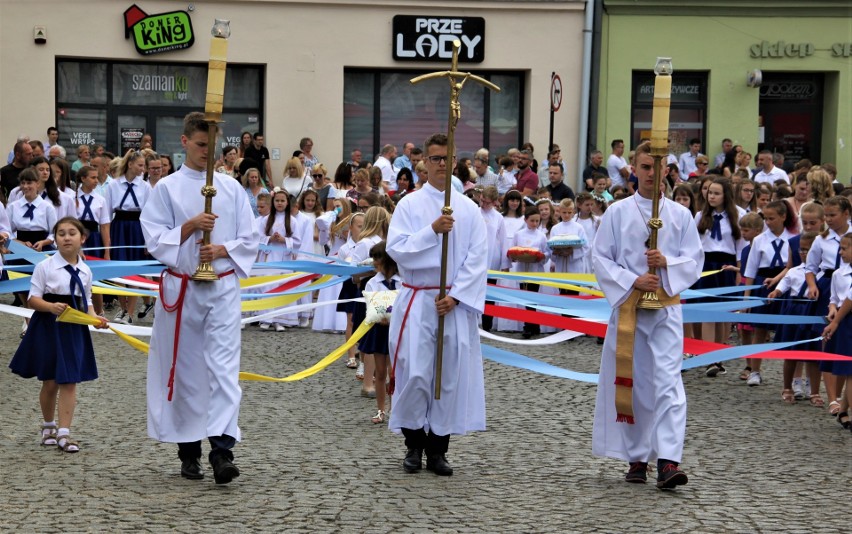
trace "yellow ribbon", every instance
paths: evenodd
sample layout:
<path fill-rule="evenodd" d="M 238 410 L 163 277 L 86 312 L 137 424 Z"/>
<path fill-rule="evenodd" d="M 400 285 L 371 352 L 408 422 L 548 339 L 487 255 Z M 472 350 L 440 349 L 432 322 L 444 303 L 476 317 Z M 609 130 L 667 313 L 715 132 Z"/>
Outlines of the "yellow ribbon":
<path fill-rule="evenodd" d="M 633 399 L 633 355 L 635 340 L 637 305 L 643 293 L 635 288 L 619 308 L 619 316 L 617 326 L 616 351 L 615 384 L 615 402 L 617 414 L 616 421 L 634 424 Z M 661 304 L 665 307 L 681 303 L 679 295 L 668 296 L 663 289 L 659 288 L 656 294 Z"/>
<path fill-rule="evenodd" d="M 68 307 L 58 316 L 57 320 L 63 322 L 88 326 L 95 326 L 101 324 L 101 319 L 70 307 Z M 147 354 L 149 350 L 149 345 L 136 338 L 118 330 L 111 326 L 108 328 L 133 348 Z"/>
<path fill-rule="evenodd" d="M 316 374 L 327 367 L 346 353 L 350 347 L 354 346 L 374 325 L 364 322 L 351 336 L 349 340 L 311 367 L 288 376 L 279 378 L 248 372 L 239 372 L 239 379 L 247 381 L 282 382 L 298 381 Z M 68 323 L 94 326 L 100 324 L 100 319 L 75 309 L 68 307 L 58 316 L 57 320 Z M 132 347 L 147 355 L 149 351 L 149 344 L 109 326 L 109 329 Z"/>

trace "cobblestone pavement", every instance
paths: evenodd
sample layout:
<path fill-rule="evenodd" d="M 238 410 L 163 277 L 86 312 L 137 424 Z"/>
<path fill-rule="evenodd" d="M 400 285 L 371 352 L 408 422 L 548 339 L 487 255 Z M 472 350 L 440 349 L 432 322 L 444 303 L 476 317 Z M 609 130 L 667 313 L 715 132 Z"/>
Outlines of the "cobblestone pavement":
<path fill-rule="evenodd" d="M 427 472 L 407 476 L 402 470 L 403 439 L 370 422 L 375 401 L 359 396 L 359 384 L 341 362 L 304 381 L 284 384 L 245 383 L 240 423 L 245 439 L 234 449 L 243 475 L 229 486 L 215 486 L 210 471 L 202 482 L 181 479 L 175 447 L 147 439 L 145 428 L 145 358 L 112 336 L 94 335 L 101 379 L 81 385 L 73 433 L 83 446 L 80 454 L 64 454 L 38 446 L 38 382 L 0 372 L 3 423 L 0 438 L 3 466 L 0 530 L 21 532 L 88 531 L 195 532 L 205 527 L 218 531 L 355 532 L 800 532 L 849 531 L 848 494 L 852 481 L 852 436 L 823 411 L 802 402 L 788 407 L 780 401 L 780 363 L 766 362 L 765 386 L 750 389 L 736 377 L 741 366 L 732 362 L 727 375 L 710 380 L 697 370 L 684 375 L 689 401 L 688 433 L 683 466 L 690 476 L 690 484 L 673 492 L 623 483 L 624 464 L 591 456 L 590 437 L 595 387 L 485 362 L 489 431 L 452 440 L 448 456 L 457 473 L 444 479 Z M 282 376 L 308 367 L 342 342 L 342 336 L 297 329 L 283 333 L 263 332 L 250 326 L 243 335 L 243 370 Z M 525 350 L 526 354 L 571 369 L 596 372 L 600 349 L 592 339 L 580 338 L 554 346 Z M 0 323 L 2 355 L 8 362 L 18 342 L 19 320 L 4 315 Z"/>

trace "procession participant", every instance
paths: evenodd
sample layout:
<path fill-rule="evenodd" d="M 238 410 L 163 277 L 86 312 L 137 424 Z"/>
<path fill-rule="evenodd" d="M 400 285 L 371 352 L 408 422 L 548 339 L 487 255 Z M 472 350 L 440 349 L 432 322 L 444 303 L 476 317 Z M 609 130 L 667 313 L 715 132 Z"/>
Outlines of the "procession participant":
<path fill-rule="evenodd" d="M 653 193 L 659 194 L 654 185 L 654 159 L 650 153 L 650 142 L 637 147 L 635 161 L 638 189 L 633 198 L 614 203 L 604 214 L 594 242 L 593 259 L 599 283 L 613 309 L 609 321 L 603 351 L 593 430 L 593 451 L 595 455 L 617 458 L 630 463 L 626 482 L 645 483 L 647 463 L 656 459 L 658 467 L 657 488 L 670 489 L 687 483 L 687 476 L 678 467 L 682 454 L 686 424 L 686 398 L 681 378 L 681 368 L 683 348 L 682 313 L 678 295 L 697 280 L 704 258 L 695 224 L 689 211 L 681 205 L 663 197 L 660 201 L 659 217 L 664 223 L 658 234 L 657 249 L 647 250 Z M 632 380 L 625 379 L 617 384 L 616 350 L 632 353 Z M 657 292 L 664 307 L 657 310 L 635 309 L 639 298 L 644 291 Z M 616 387 L 628 387 L 626 394 L 632 396 L 633 417 L 616 409 Z M 657 268 L 657 274 L 647 273 L 649 267 Z M 630 321 L 631 314 L 636 325 L 620 323 Z M 623 346 L 619 337 L 629 344 Z"/>
<path fill-rule="evenodd" d="M 258 242 L 251 210 L 244 191 L 238 182 L 226 175 L 214 174 L 215 195 L 212 214 L 204 213 L 205 197 L 198 193 L 205 181 L 208 153 L 208 124 L 200 111 L 185 116 L 181 143 L 186 152 L 186 160 L 179 170 L 161 180 L 151 193 L 140 220 L 150 254 L 167 266 L 160 283 L 160 297 L 157 301 L 148 362 L 148 436 L 160 441 L 177 443 L 182 476 L 191 479 L 203 479 L 201 464 L 201 439 L 208 438 L 212 449 L 209 456 L 216 484 L 228 483 L 239 474 L 231 449 L 241 436 L 237 423 L 241 394 L 238 379 L 240 360 L 240 340 L 240 291 L 238 278 L 247 277 L 257 254 Z M 189 279 L 201 261 L 210 262 L 219 279 L 212 282 L 194 282 Z M 211 231 L 210 245 L 200 246 L 202 231 Z"/>
<path fill-rule="evenodd" d="M 413 473 L 421 469 L 424 448 L 427 455 L 427 469 L 443 477 L 454 472 L 446 459 L 450 436 L 485 430 L 485 404 L 483 366 L 477 325 L 484 306 L 488 256 L 484 222 L 478 207 L 464 195 L 455 191 L 451 192 L 452 215 L 440 215 L 452 163 L 447 161 L 447 136 L 436 133 L 427 139 L 424 148 L 429 180 L 421 189 L 403 197 L 392 218 L 387 241 L 387 252 L 397 262 L 403 285 L 392 313 L 390 336 L 392 406 L 389 429 L 404 434 L 407 452 L 403 465 L 406 472 Z M 444 317 L 442 392 L 440 400 L 434 399 L 436 336 L 439 315 Z M 442 239 L 448 239 L 447 295 L 438 301 Z M 458 228 L 452 231 L 457 220 Z"/>

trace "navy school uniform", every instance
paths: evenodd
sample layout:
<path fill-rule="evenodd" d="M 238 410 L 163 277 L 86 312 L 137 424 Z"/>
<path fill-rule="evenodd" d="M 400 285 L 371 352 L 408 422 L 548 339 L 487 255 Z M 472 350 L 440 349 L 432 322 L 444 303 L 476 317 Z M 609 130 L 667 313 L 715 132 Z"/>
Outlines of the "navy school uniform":
<path fill-rule="evenodd" d="M 99 195 L 95 194 L 86 194 L 81 192 L 77 198 L 77 216 L 86 229 L 89 232 L 83 248 L 97 250 L 85 250 L 86 255 L 102 258 L 104 257 L 103 242 L 100 231 L 100 226 L 104 224 L 110 224 L 109 215 L 106 204 L 105 199 Z"/>
<path fill-rule="evenodd" d="M 842 264 L 834 273 L 831 284 L 831 293 L 830 302 L 839 309 L 846 300 L 852 297 L 852 267 L 848 264 Z M 836 331 L 826 345 L 826 352 L 848 356 L 852 356 L 852 314 L 849 314 L 841 321 Z M 852 358 L 847 360 L 835 361 L 823 361 L 820 365 L 820 370 L 830 372 L 835 375 L 842 376 L 852 376 Z"/>
<path fill-rule="evenodd" d="M 139 176 L 129 182 L 123 175 L 120 179 L 111 181 L 107 187 L 105 198 L 108 211 L 114 216 L 110 227 L 111 253 L 111 259 L 117 261 L 139 261 L 145 259 L 144 238 L 139 218 L 152 188 Z"/>
<path fill-rule="evenodd" d="M 820 235 L 815 239 L 805 261 L 806 271 L 813 274 L 816 278 L 816 283 L 819 293 L 812 311 L 812 315 L 823 316 L 827 315 L 829 302 L 831 294 L 831 281 L 835 270 L 841 266 L 840 251 L 839 247 L 840 237 L 835 231 L 829 229 L 826 236 Z M 824 326 L 818 324 L 812 326 L 811 330 L 817 335 L 821 334 Z"/>
<path fill-rule="evenodd" d="M 815 302 L 806 298 L 807 286 L 805 279 L 805 266 L 801 265 L 791 268 L 776 288 L 785 295 L 780 300 L 780 315 L 811 315 Z M 774 342 L 780 342 L 799 341 L 813 336 L 810 325 L 792 324 L 779 324 L 775 331 Z M 820 350 L 816 342 L 810 344 L 791 347 L 787 350 Z"/>
<path fill-rule="evenodd" d="M 376 323 L 372 328 L 361 340 L 358 345 L 360 353 L 367 354 L 381 354 L 385 355 L 389 354 L 389 325 L 384 325 Z M 367 291 L 397 290 L 401 284 L 401 279 L 396 275 L 387 281 L 380 272 L 370 280 L 365 289 Z"/>
<path fill-rule="evenodd" d="M 785 269 L 789 252 L 788 240 L 794 235 L 785 229 L 779 236 L 775 236 L 771 231 L 766 230 L 755 238 L 751 245 L 748 260 L 745 267 L 741 269 L 744 278 L 751 278 L 754 285 L 760 285 L 761 287 L 751 292 L 752 296 L 765 298 L 772 290 L 763 286 L 764 280 L 773 278 L 778 275 Z M 761 306 L 751 308 L 751 313 L 776 314 L 780 313 L 780 303 L 777 299 Z M 754 325 L 759 328 L 767 328 L 766 324 Z"/>
<path fill-rule="evenodd" d="M 57 221 L 57 214 L 53 205 L 37 195 L 34 200 L 29 203 L 24 197 L 9 204 L 7 208 L 11 230 L 15 235 L 16 240 L 33 243 L 52 237 L 51 232 Z M 46 247 L 42 250 L 53 250 L 53 247 Z"/>
<path fill-rule="evenodd" d="M 9 365 L 11 371 L 24 378 L 36 378 L 41 381 L 54 379 L 58 384 L 77 383 L 96 379 L 98 375 L 90 334 L 88 326 L 59 322 L 53 313 L 34 311 L 26 333 Z M 74 267 L 67 263 L 59 253 L 36 265 L 31 282 L 30 296 L 39 297 L 49 302 L 63 302 L 81 311 L 86 311 L 91 304 L 91 271 L 81 259 Z"/>
<path fill-rule="evenodd" d="M 721 270 L 723 266 L 728 265 L 737 266 L 737 254 L 747 245 L 743 239 L 735 240 L 732 232 L 731 223 L 726 212 L 713 214 L 713 227 L 700 235 L 702 248 L 706 254 L 702 271 L 709 271 L 720 270 L 717 274 L 701 277 L 692 287 L 692 289 L 705 289 L 734 286 L 736 282 L 736 275 L 735 271 Z M 701 297 L 693 302 L 705 302 L 718 300 L 712 297 Z M 698 213 L 695 217 L 696 226 L 700 221 L 702 214 Z"/>

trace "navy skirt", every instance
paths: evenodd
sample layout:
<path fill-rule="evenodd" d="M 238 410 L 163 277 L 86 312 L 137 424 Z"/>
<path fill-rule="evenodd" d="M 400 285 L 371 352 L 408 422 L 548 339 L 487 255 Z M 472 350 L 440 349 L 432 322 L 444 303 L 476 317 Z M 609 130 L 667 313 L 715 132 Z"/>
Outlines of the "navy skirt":
<path fill-rule="evenodd" d="M 88 233 L 87 239 L 84 244 L 84 249 L 95 248 L 100 250 L 84 250 L 84 254 L 88 256 L 103 258 L 105 251 L 100 247 L 103 247 L 103 241 L 100 232 L 99 224 L 95 221 L 89 220 L 81 220 Z"/>
<path fill-rule="evenodd" d="M 111 259 L 115 261 L 140 261 L 146 259 L 144 246 L 145 242 L 138 216 L 134 220 L 132 215 L 127 218 L 118 214 L 130 214 L 138 212 L 116 212 L 116 216 L 110 225 L 111 253 Z M 135 247 L 140 248 L 119 248 L 122 247 Z"/>
<path fill-rule="evenodd" d="M 785 342 L 798 341 L 813 337 L 810 324 L 781 324 L 776 327 L 774 341 L 777 342 Z M 812 314 L 814 302 L 801 297 L 795 300 L 791 296 L 790 300 L 781 300 L 780 311 L 780 315 L 799 315 L 808 316 Z M 820 350 L 816 343 L 812 343 L 807 345 L 798 345 L 787 350 Z"/>
<path fill-rule="evenodd" d="M 736 273 L 732 271 L 721 270 L 721 271 L 713 275 L 701 277 L 691 288 L 696 290 L 735 286 L 736 281 Z M 731 265 L 736 266 L 737 262 L 735 254 L 715 253 L 711 252 L 706 254 L 702 272 L 708 271 L 719 270 L 726 265 Z M 693 299 L 689 302 L 717 302 L 721 299 L 714 297 L 700 297 L 702 298 Z"/>
<path fill-rule="evenodd" d="M 750 292 L 753 297 L 766 298 L 773 289 L 763 286 L 764 281 L 768 278 L 772 278 L 781 272 L 784 268 L 779 268 L 776 270 L 765 270 L 761 269 L 753 280 L 753 284 L 762 286 Z M 771 314 L 778 315 L 781 310 L 781 303 L 777 298 L 762 305 L 751 308 L 749 313 Z M 771 329 L 771 325 L 766 323 L 752 325 L 758 328 Z"/>
<path fill-rule="evenodd" d="M 24 338 L 21 342 L 9 365 L 12 372 L 24 378 L 36 378 L 41 381 L 54 380 L 59 384 L 70 384 L 93 380 L 99 378 L 90 333 L 87 326 L 55 321 L 57 316 L 47 312 L 34 312 L 32 316 Z M 49 294 L 42 297 L 49 302 L 70 302 L 70 296 Z"/>
<path fill-rule="evenodd" d="M 813 304 L 812 315 L 820 317 L 825 317 L 828 313 L 828 309 L 831 293 L 831 281 L 833 272 L 825 274 L 815 282 L 819 292 L 819 296 Z M 816 335 L 821 335 L 825 325 L 820 323 L 811 325 L 811 331 Z"/>
<path fill-rule="evenodd" d="M 372 328 L 361 340 L 358 345 L 360 352 L 364 354 L 380 354 L 385 355 L 389 354 L 389 326 L 379 324 L 375 324 Z"/>
<path fill-rule="evenodd" d="M 841 355 L 852 356 L 852 315 L 847 315 L 840 324 L 838 328 L 832 337 L 826 345 L 826 352 Z M 820 367 L 821 371 L 826 371 L 838 376 L 848 376 L 852 375 L 852 357 L 841 361 L 822 361 Z"/>
<path fill-rule="evenodd" d="M 338 300 L 344 300 L 356 298 L 358 297 L 358 288 L 352 281 L 350 277 L 342 283 Z M 336 312 L 353 313 L 355 305 L 356 303 L 349 302 L 345 303 L 338 303 L 336 306 Z"/>

